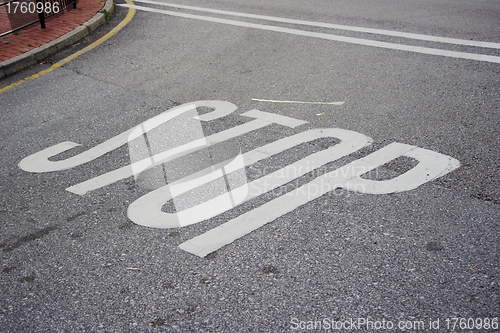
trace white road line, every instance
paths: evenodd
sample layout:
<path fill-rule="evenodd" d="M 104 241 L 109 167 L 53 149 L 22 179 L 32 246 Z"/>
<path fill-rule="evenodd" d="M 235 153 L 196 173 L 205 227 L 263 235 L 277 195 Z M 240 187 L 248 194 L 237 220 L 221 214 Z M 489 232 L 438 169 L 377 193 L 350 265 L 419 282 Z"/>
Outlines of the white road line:
<path fill-rule="evenodd" d="M 345 104 L 345 101 L 335 102 L 318 102 L 298 101 L 278 100 L 257 99 L 252 99 L 252 101 L 266 102 L 277 103 L 281 103 L 300 104 L 306 104 L 325 105 L 341 105 Z"/>
<path fill-rule="evenodd" d="M 476 54 L 462 52 L 458 52 L 445 50 L 390 43 L 364 39 L 327 34 L 273 26 L 217 18 L 169 11 L 146 7 L 120 4 L 119 6 L 150 12 L 185 18 L 201 20 L 210 22 L 242 27 L 285 33 L 302 36 L 349 43 L 353 44 L 383 48 L 425 54 L 480 61 L 496 63 L 500 63 L 500 57 L 496 56 Z"/>
<path fill-rule="evenodd" d="M 181 5 L 149 0 L 135 0 L 133 1 L 142 3 L 169 7 L 183 9 L 219 14 L 256 19 L 265 20 L 276 22 L 304 25 L 341 30 L 367 33 L 405 38 L 419 40 L 436 42 L 478 47 L 500 49 L 500 43 L 487 42 L 466 40 L 453 38 L 442 37 L 394 31 L 379 29 L 367 28 L 326 23 L 310 21 L 291 19 L 271 16 L 259 15 L 220 10 L 198 7 Z"/>

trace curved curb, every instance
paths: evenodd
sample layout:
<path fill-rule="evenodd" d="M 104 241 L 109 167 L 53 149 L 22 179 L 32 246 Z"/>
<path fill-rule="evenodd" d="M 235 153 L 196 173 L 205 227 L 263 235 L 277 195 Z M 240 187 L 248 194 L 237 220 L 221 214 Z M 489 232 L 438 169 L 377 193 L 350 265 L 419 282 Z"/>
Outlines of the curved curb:
<path fill-rule="evenodd" d="M 0 63 L 0 79 L 10 75 L 35 64 L 44 59 L 81 40 L 96 30 L 96 29 L 107 21 L 104 13 L 98 13 L 89 20 L 73 30 L 59 37 L 52 41 L 25 53 Z M 111 14 L 114 14 L 114 4 L 113 0 L 107 0 L 102 10 L 105 10 Z"/>

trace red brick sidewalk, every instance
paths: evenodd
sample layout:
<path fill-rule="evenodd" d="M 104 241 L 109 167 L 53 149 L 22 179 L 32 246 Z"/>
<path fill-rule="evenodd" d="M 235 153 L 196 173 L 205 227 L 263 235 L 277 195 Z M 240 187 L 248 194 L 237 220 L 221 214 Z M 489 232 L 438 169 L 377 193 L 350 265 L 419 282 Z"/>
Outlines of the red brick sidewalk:
<path fill-rule="evenodd" d="M 10 59 L 51 41 L 73 30 L 93 17 L 98 11 L 102 9 L 105 4 L 105 0 L 78 0 L 76 10 L 71 6 L 62 13 L 46 20 L 46 29 L 41 29 L 39 22 L 17 31 L 16 34 L 12 33 L 0 38 L 0 62 Z M 0 12 L 0 21 L 5 22 L 5 17 Z"/>

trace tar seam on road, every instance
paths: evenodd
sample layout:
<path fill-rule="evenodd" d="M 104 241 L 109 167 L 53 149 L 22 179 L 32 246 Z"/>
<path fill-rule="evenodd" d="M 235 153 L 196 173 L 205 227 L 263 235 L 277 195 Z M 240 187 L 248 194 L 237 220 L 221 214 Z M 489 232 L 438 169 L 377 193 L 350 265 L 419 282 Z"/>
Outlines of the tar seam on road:
<path fill-rule="evenodd" d="M 114 28 L 108 33 L 96 41 L 89 45 L 83 49 L 73 54 L 54 64 L 50 67 L 26 78 L 0 89 L 0 94 L 16 86 L 18 86 L 27 81 L 35 79 L 52 71 L 57 68 L 61 67 L 70 61 L 87 52 L 109 39 L 119 31 L 126 25 L 131 21 L 136 12 L 135 8 L 129 8 L 127 16 Z M 125 0 L 128 4 L 133 5 L 133 2 L 130 0 Z"/>

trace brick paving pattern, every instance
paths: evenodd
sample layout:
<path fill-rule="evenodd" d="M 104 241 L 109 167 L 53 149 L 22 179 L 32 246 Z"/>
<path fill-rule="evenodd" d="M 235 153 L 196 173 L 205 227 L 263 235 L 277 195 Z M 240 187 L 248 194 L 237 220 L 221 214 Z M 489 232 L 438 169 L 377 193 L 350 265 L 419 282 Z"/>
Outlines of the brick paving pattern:
<path fill-rule="evenodd" d="M 73 30 L 93 17 L 105 4 L 105 0 L 78 0 L 76 10 L 71 6 L 61 13 L 46 19 L 46 29 L 41 29 L 39 22 L 10 34 L 0 37 L 0 62 L 10 59 L 51 41 Z M 11 30 L 6 6 L 0 6 L 0 33 Z"/>

